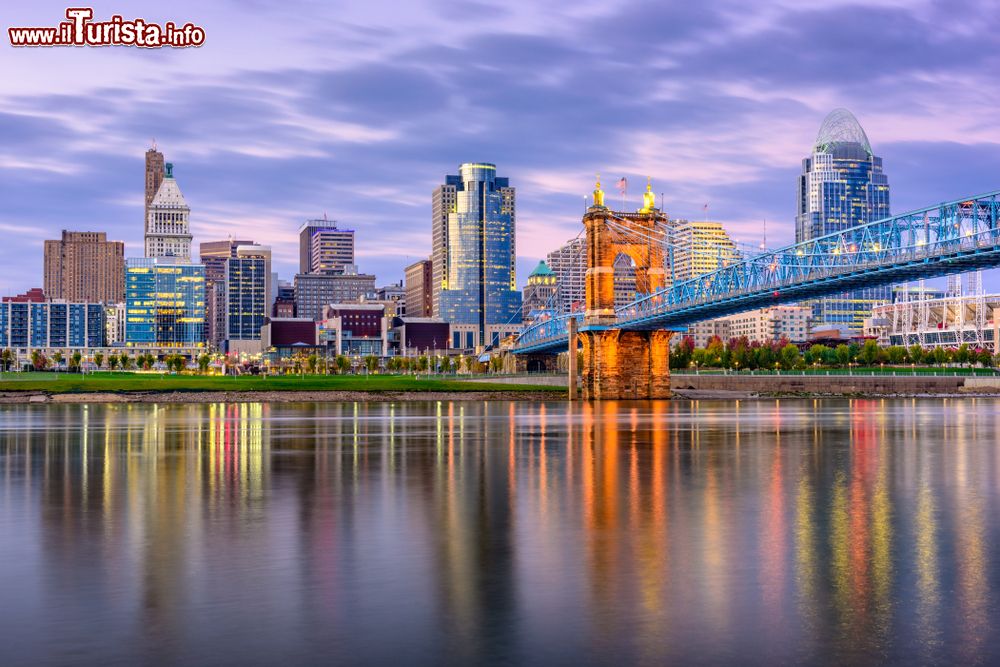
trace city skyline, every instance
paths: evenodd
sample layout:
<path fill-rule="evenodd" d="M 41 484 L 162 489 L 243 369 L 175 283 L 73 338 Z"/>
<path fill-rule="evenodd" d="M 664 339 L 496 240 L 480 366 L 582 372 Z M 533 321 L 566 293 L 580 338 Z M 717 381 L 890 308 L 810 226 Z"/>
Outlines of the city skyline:
<path fill-rule="evenodd" d="M 774 4 L 735 17 L 728 2 L 677 11 L 650 5 L 582 5 L 571 11 L 512 5 L 487 22 L 466 21 L 455 31 L 429 30 L 436 25 L 459 26 L 429 5 L 408 6 L 406 39 L 389 39 L 399 18 L 368 9 L 361 18 L 348 10 L 335 21 L 315 21 L 330 33 L 351 32 L 351 44 L 312 46 L 296 32 L 296 49 L 254 49 L 233 43 L 239 31 L 262 33 L 277 46 L 293 41 L 289 25 L 303 26 L 263 3 L 263 13 L 222 24 L 214 9 L 182 2 L 137 8 L 153 19 L 197 17 L 212 36 L 204 47 L 181 53 L 136 53 L 114 49 L 10 50 L 0 67 L 9 82 L 0 106 L 9 135 L 0 170 L 8 196 L 0 224 L 13 240 L 3 248 L 0 284 L 7 294 L 39 285 L 43 241 L 64 228 L 95 228 L 127 243 L 126 256 L 140 255 L 142 203 L 138 174 L 151 139 L 180 170 L 180 183 L 191 206 L 194 240 L 246 235 L 274 248 L 276 271 L 294 276 L 297 226 L 325 212 L 358 232 L 358 265 L 386 283 L 401 279 L 404 267 L 430 253 L 427 194 L 451 164 L 480 159 L 502 164 L 519 191 L 518 288 L 537 262 L 576 234 L 594 172 L 631 181 L 630 208 L 638 208 L 639 185 L 651 174 L 671 217 L 701 218 L 702 206 L 740 242 L 758 242 L 760 220 L 767 219 L 770 246 L 791 242 L 794 234 L 794 178 L 822 118 L 836 106 L 853 110 L 892 169 L 896 213 L 961 193 L 994 189 L 1000 158 L 991 153 L 1000 131 L 991 121 L 994 102 L 985 81 L 994 64 L 993 48 L 967 52 L 968 37 L 933 4 L 869 6 L 862 26 L 842 4 L 801 11 Z M 599 28 L 613 40 L 665 36 L 648 50 L 599 50 L 585 38 Z M 11 23 L 44 25 L 65 10 L 48 1 L 12 11 Z M 479 44 L 498 54 L 503 98 L 489 84 Z M 983 3 L 968 5 L 966 15 L 982 26 L 997 21 Z M 489 110 L 475 123 L 461 123 L 462 109 Z M 322 19 L 324 9 L 305 3 L 301 12 Z M 809 58 L 789 58 L 809 43 Z M 116 96 L 122 104 L 106 104 L 99 95 Z M 67 224 L 75 215 L 90 221 L 85 225 Z M 245 121 L 235 133 L 226 119 Z M 986 289 L 996 288 L 996 278 L 987 274 Z M 431 70 L 448 63 L 448 77 Z M 729 39 L 704 40 L 709 31 Z M 926 42 L 919 53 L 905 45 Z M 878 61 L 878 72 L 860 65 Z M 544 35 L 530 26 L 552 27 Z"/>

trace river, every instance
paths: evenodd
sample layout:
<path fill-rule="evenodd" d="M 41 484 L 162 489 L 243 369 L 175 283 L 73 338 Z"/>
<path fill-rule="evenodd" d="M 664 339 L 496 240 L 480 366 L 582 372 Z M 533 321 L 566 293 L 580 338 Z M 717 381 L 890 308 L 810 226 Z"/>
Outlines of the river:
<path fill-rule="evenodd" d="M 996 664 L 1000 659 L 1000 549 L 1000 400 L 950 399 L 613 402 L 443 402 L 273 404 L 0 405 L 0 664 L 438 665 L 735 664 Z"/>

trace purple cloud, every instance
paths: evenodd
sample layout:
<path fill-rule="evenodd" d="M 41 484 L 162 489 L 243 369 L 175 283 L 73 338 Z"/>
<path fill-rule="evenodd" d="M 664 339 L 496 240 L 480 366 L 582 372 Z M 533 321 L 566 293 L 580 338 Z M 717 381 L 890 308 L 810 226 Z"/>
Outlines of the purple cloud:
<path fill-rule="evenodd" d="M 770 244 L 792 241 L 796 174 L 826 112 L 843 105 L 856 113 L 886 165 L 896 212 L 1000 186 L 1000 142 L 993 77 L 1000 68 L 1000 20 L 987 2 L 964 2 L 961 22 L 948 20 L 955 3 L 921 2 L 827 3 L 816 9 L 785 1 L 757 4 L 750 15 L 744 3 L 582 2 L 560 8 L 516 1 L 500 9 L 449 2 L 398 3 L 381 0 L 340 8 L 310 1 L 203 4 L 181 0 L 171 3 L 130 3 L 127 9 L 96 6 L 98 17 L 118 10 L 154 20 L 190 20 L 206 26 L 206 46 L 182 52 L 124 49 L 2 49 L 0 105 L 0 225 L 9 239 L 0 250 L 0 292 L 13 293 L 42 283 L 42 238 L 55 238 L 63 228 L 106 230 L 135 256 L 141 251 L 143 152 L 155 136 L 191 205 L 195 242 L 239 234 L 273 246 L 279 273 L 290 277 L 296 265 L 295 231 L 303 219 L 324 213 L 358 230 L 359 262 L 386 283 L 401 278 L 404 265 L 430 250 L 430 191 L 463 160 L 492 160 L 519 190 L 520 281 L 541 255 L 579 232 L 582 201 L 597 171 L 638 184 L 651 175 L 672 216 L 699 216 L 704 202 L 740 241 L 754 242 L 765 217 Z M 47 0 L 7 12 L 7 25 L 54 25 L 66 7 Z"/>

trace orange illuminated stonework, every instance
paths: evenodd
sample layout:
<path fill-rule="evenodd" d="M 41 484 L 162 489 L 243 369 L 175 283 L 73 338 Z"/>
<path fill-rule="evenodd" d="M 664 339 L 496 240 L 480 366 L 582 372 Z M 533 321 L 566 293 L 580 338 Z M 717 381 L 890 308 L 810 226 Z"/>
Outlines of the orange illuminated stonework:
<path fill-rule="evenodd" d="M 583 390 L 585 399 L 650 399 L 670 397 L 669 344 L 673 331 L 625 331 L 620 329 L 594 330 L 579 333 L 583 346 Z"/>
<path fill-rule="evenodd" d="M 586 310 L 583 331 L 578 335 L 583 345 L 583 392 L 586 399 L 670 398 L 669 343 L 672 331 L 628 331 L 612 328 L 616 320 L 614 306 L 614 261 L 621 254 L 629 255 L 636 266 L 636 289 L 645 294 L 665 287 L 665 277 L 663 245 L 653 242 L 638 242 L 642 238 L 650 239 L 657 234 L 657 223 L 666 223 L 666 217 L 658 210 L 649 206 L 636 213 L 619 213 L 595 203 L 587 212 L 583 220 L 587 234 Z M 623 226 L 635 234 L 625 234 L 620 231 Z"/>

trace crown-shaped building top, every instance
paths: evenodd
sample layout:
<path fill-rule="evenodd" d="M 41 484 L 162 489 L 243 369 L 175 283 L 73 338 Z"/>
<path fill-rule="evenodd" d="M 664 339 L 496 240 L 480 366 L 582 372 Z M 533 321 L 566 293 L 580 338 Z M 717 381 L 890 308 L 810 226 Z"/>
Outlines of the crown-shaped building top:
<path fill-rule="evenodd" d="M 189 209 L 185 199 L 175 179 L 170 175 L 170 171 L 168 171 L 150 205 L 151 207 L 155 206 L 163 208 L 182 209 Z"/>
<path fill-rule="evenodd" d="M 166 163 L 164 177 L 148 208 L 145 241 L 145 257 L 173 257 L 183 261 L 190 261 L 192 236 L 190 232 L 190 209 L 173 175 L 173 164 Z"/>

